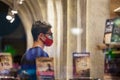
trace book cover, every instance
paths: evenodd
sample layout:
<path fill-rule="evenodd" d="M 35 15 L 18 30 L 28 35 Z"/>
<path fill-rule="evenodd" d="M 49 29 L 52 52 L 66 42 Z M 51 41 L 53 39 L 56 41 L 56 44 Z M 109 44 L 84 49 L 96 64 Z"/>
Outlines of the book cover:
<path fill-rule="evenodd" d="M 10 53 L 0 53 L 0 75 L 7 74 L 8 74 L 10 70 L 13 66 L 12 65 L 12 57 Z"/>
<path fill-rule="evenodd" d="M 105 54 L 105 66 L 104 70 L 105 76 L 104 74 L 104 79 L 111 79 L 116 80 L 120 79 L 120 52 L 118 53 L 115 52 L 117 51 L 109 51 L 109 52 Z"/>
<path fill-rule="evenodd" d="M 73 77 L 76 78 L 83 78 L 81 77 L 85 78 L 83 77 L 87 78 L 85 77 L 90 77 L 90 53 L 88 52 L 82 52 L 78 53 L 76 52 L 74 53 L 73 54 Z"/>
<path fill-rule="evenodd" d="M 46 57 L 48 58 L 44 57 L 40 57 L 36 59 L 36 69 L 37 79 L 40 80 L 54 80 L 54 59 L 51 57 Z"/>
<path fill-rule="evenodd" d="M 106 21 L 104 34 L 104 41 L 102 41 L 106 44 L 112 43 L 111 42 L 112 33 L 113 27 L 113 23 L 114 25 L 113 19 L 107 19 Z"/>
<path fill-rule="evenodd" d="M 110 44 L 113 43 L 111 44 L 116 43 L 120 43 L 120 17 L 116 17 L 118 18 L 108 19 L 106 21 L 104 34 L 104 38 L 103 42 L 106 44 Z"/>
<path fill-rule="evenodd" d="M 114 22 L 113 27 L 111 39 L 111 42 L 118 42 L 116 43 L 120 42 L 120 17 L 116 17 L 118 18 L 114 18 L 113 21 Z"/>

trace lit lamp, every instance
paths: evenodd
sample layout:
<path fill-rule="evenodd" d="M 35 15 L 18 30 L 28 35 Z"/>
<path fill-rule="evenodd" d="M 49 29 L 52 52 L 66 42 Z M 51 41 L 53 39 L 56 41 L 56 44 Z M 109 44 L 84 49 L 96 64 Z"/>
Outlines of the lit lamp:
<path fill-rule="evenodd" d="M 11 11 L 9 8 L 8 12 L 8 16 L 7 14 L 6 19 L 10 21 L 11 24 L 15 19 L 15 14 L 17 14 L 18 13 L 17 8 L 17 0 L 13 0 L 13 7 Z M 19 4 L 23 4 L 21 3 L 25 0 L 19 0 Z"/>
<path fill-rule="evenodd" d="M 13 23 L 15 19 L 14 14 L 12 18 L 10 21 L 10 23 Z"/>
<path fill-rule="evenodd" d="M 25 0 L 19 0 L 19 4 L 23 4 L 23 1 Z"/>
<path fill-rule="evenodd" d="M 16 10 L 11 10 L 12 14 L 17 14 L 19 12 Z"/>
<path fill-rule="evenodd" d="M 12 16 L 11 15 L 7 15 L 6 18 L 7 20 L 11 20 L 12 18 Z"/>
<path fill-rule="evenodd" d="M 13 7 L 11 11 L 12 14 L 17 14 L 18 13 L 17 8 L 17 4 L 16 0 L 13 0 Z"/>
<path fill-rule="evenodd" d="M 8 13 L 6 17 L 6 19 L 10 21 L 10 23 L 14 23 L 13 22 L 15 19 L 15 15 L 10 11 L 8 11 Z"/>
<path fill-rule="evenodd" d="M 78 35 L 82 34 L 83 30 L 84 29 L 80 28 L 75 27 L 71 29 L 72 34 L 77 35 Z"/>

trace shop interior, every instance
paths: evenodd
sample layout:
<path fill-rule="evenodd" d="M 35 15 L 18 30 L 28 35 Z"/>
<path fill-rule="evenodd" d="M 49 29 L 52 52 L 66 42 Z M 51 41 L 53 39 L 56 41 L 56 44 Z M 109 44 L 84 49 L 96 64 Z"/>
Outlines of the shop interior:
<path fill-rule="evenodd" d="M 8 80 L 8 78 L 10 78 L 9 80 L 23 80 L 21 79 L 20 78 L 20 74 L 18 74 L 19 69 L 20 71 L 21 63 L 21 59 L 22 57 L 28 49 L 32 47 L 33 42 L 33 38 L 31 32 L 32 23 L 38 20 L 45 21 L 51 24 L 52 26 L 53 38 L 54 42 L 52 46 L 50 47 L 45 47 L 45 50 L 53 60 L 53 63 L 55 80 L 119 80 L 120 78 L 120 38 L 120 27 L 120 0 L 0 0 L 0 64 L 1 62 L 0 69 L 0 80 Z M 6 61 L 2 57 L 5 55 L 7 55 L 9 66 L 5 66 L 7 65 Z M 6 69 L 10 69 L 10 72 L 5 71 Z M 115 65 L 115 67 L 110 68 L 110 67 Z M 117 26 L 116 30 L 115 26 Z"/>

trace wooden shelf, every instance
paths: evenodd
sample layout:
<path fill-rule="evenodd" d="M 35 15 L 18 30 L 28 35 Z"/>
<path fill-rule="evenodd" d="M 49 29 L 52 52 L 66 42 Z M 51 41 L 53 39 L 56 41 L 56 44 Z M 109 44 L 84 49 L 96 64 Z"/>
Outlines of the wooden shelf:
<path fill-rule="evenodd" d="M 104 44 L 99 44 L 97 45 L 97 49 L 101 50 L 109 48 L 120 48 L 120 43 L 114 43 L 106 44 L 102 43 Z"/>
<path fill-rule="evenodd" d="M 120 12 L 120 7 L 119 7 L 115 9 L 114 8 L 114 12 Z"/>
<path fill-rule="evenodd" d="M 101 50 L 106 49 L 109 47 L 105 44 L 98 44 L 97 47 L 97 49 Z"/>
<path fill-rule="evenodd" d="M 120 12 L 119 6 L 120 8 L 120 0 L 110 0 L 110 9 L 109 7 L 110 11 L 110 18 L 112 18 L 119 17 L 120 15 L 119 11 Z"/>
<path fill-rule="evenodd" d="M 114 54 L 120 54 L 120 51 L 113 51 Z"/>

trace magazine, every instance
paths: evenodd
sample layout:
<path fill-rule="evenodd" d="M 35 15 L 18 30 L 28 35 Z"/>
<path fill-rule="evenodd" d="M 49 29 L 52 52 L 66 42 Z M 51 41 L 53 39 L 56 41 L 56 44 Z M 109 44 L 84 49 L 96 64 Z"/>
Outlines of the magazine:
<path fill-rule="evenodd" d="M 36 69 L 37 79 L 40 80 L 54 80 L 54 61 L 52 57 L 40 57 L 36 59 Z"/>
<path fill-rule="evenodd" d="M 82 52 L 78 53 L 77 52 L 73 53 L 73 77 L 76 78 L 83 78 L 86 77 L 84 78 L 90 77 L 90 53 L 88 52 Z"/>

